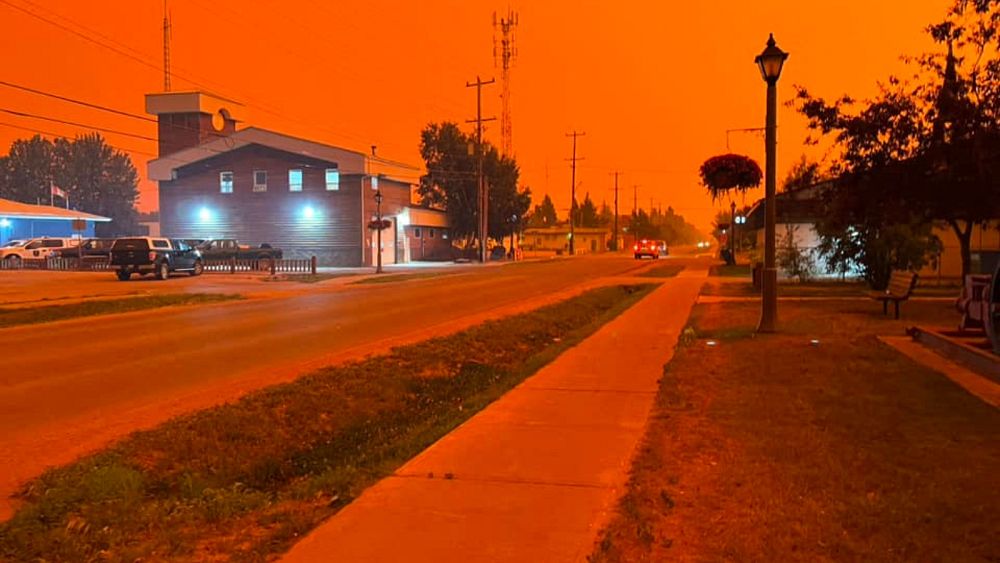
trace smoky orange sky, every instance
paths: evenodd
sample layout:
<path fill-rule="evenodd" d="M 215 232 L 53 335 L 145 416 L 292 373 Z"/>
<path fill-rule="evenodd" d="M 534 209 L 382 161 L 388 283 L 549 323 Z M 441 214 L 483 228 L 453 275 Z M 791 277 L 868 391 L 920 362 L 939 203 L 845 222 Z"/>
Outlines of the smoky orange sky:
<path fill-rule="evenodd" d="M 531 187 L 536 202 L 549 193 L 563 217 L 569 207 L 571 142 L 564 134 L 574 129 L 587 132 L 579 141 L 578 198 L 588 191 L 596 202 L 613 201 L 611 170 L 622 170 L 621 212 L 632 210 L 632 186 L 638 184 L 638 206 L 671 206 L 701 228 L 707 228 L 717 209 L 698 182 L 697 168 L 706 158 L 726 151 L 726 129 L 760 127 L 764 121 L 765 86 L 753 62 L 771 32 L 790 55 L 779 85 L 779 101 L 789 100 L 797 83 L 823 96 L 875 94 L 877 81 L 907 70 L 898 57 L 932 49 L 923 27 L 943 17 L 950 0 L 785 0 L 689 2 L 548 0 L 510 4 L 519 14 L 512 85 L 513 137 L 523 185 Z M 419 163 L 418 133 L 428 122 L 448 120 L 462 123 L 475 116 L 475 91 L 464 86 L 469 79 L 500 77 L 494 64 L 492 14 L 509 8 L 503 1 L 453 0 L 336 2 L 320 0 L 167 0 L 172 19 L 173 90 L 205 88 L 247 105 L 250 124 L 366 152 L 373 143 L 383 156 Z M 0 79 L 141 114 L 144 94 L 163 90 L 161 0 L 0 0 Z M 0 86 L 0 108 L 31 112 L 155 138 L 155 124 L 85 109 Z M 802 154 L 822 159 L 821 149 L 804 147 L 805 121 L 784 104 L 779 109 L 779 180 Z M 156 186 L 145 178 L 145 163 L 157 149 L 153 141 L 106 133 L 109 143 L 131 152 L 142 177 L 140 209 L 157 209 Z M 15 126 L 72 136 L 86 129 L 0 113 L 0 148 L 5 152 L 12 140 L 33 134 Z M 763 138 L 753 133 L 731 133 L 730 149 L 763 161 Z M 484 115 L 500 115 L 499 85 L 484 88 Z M 499 121 L 488 126 L 487 138 L 499 145 Z M 132 59 L 92 43 L 81 35 L 112 45 Z M 44 22 L 22 11 L 27 10 L 80 34 Z M 759 189 L 746 197 L 747 204 L 761 196 Z"/>

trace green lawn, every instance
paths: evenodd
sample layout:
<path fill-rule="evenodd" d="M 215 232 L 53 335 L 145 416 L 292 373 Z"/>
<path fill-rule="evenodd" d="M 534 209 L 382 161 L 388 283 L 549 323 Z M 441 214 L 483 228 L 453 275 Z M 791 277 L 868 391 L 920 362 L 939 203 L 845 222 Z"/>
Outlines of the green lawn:
<path fill-rule="evenodd" d="M 592 562 L 647 561 L 989 561 L 998 559 L 996 532 L 1000 518 L 1000 494 L 996 471 L 1000 464 L 1000 413 L 936 372 L 915 363 L 877 340 L 877 334 L 901 334 L 908 323 L 953 324 L 958 318 L 949 303 L 909 302 L 906 321 L 888 320 L 866 302 L 781 302 L 777 335 L 754 335 L 760 307 L 750 302 L 696 305 L 684 343 L 665 369 L 660 391 L 624 497 L 592 554 Z"/>
<path fill-rule="evenodd" d="M 20 325 L 43 323 L 82 317 L 120 313 L 181 305 L 206 304 L 242 299 L 241 295 L 225 294 L 170 294 L 102 300 L 93 300 L 61 305 L 51 305 L 23 308 L 0 308 L 0 329 Z"/>
<path fill-rule="evenodd" d="M 261 390 L 238 401 L 173 420 L 153 430 L 135 433 L 115 446 L 70 465 L 50 471 L 24 488 L 21 497 L 26 503 L 7 524 L 0 525 L 0 561 L 141 561 L 271 560 L 371 485 L 646 295 L 654 284 L 604 287 L 537 310 L 491 322 L 449 336 L 395 349 L 382 356 L 321 370 L 290 383 Z"/>

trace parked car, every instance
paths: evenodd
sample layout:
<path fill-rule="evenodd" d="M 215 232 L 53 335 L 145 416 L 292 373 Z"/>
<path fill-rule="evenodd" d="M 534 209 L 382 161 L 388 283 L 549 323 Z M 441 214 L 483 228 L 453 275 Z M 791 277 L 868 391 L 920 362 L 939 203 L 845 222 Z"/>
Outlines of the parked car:
<path fill-rule="evenodd" d="M 128 281 L 132 274 L 154 274 L 158 280 L 166 280 L 172 272 L 185 272 L 193 276 L 200 275 L 203 271 L 203 260 L 200 252 L 183 241 L 152 237 L 117 238 L 111 249 L 110 265 L 120 281 Z"/>
<path fill-rule="evenodd" d="M 665 241 L 659 240 L 652 240 L 642 239 L 634 244 L 634 255 L 635 259 L 642 259 L 645 255 L 657 260 L 661 256 L 668 256 L 668 248 Z"/>
<path fill-rule="evenodd" d="M 25 241 L 12 241 L 0 249 L 0 260 L 4 260 L 17 263 L 25 259 L 35 259 L 42 260 L 48 258 L 61 249 L 72 248 L 79 244 L 79 239 L 51 237 L 29 239 Z M 16 242 L 20 243 L 16 245 L 11 245 Z"/>
<path fill-rule="evenodd" d="M 111 248 L 116 239 L 104 238 L 92 238 L 85 240 L 77 246 L 66 248 L 62 248 L 55 251 L 55 256 L 63 258 L 74 258 L 78 257 L 86 259 L 105 259 L 110 256 Z"/>
<path fill-rule="evenodd" d="M 273 258 L 278 260 L 284 255 L 281 249 L 272 248 L 269 244 L 262 244 L 257 248 L 241 244 L 235 239 L 210 239 L 197 246 L 205 260 L 220 260 L 233 258 L 257 260 Z"/>

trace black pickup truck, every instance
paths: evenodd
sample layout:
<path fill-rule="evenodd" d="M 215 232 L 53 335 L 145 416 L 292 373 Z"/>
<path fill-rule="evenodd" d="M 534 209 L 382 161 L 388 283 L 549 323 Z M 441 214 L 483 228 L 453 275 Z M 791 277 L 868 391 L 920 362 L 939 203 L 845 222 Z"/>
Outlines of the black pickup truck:
<path fill-rule="evenodd" d="M 281 259 L 283 255 L 282 249 L 273 248 L 267 244 L 262 244 L 258 248 L 240 244 L 236 239 L 210 239 L 196 246 L 206 260 L 220 260 L 233 258 L 254 260 L 269 259 Z"/>
<path fill-rule="evenodd" d="M 87 260 L 106 260 L 109 256 L 115 239 L 105 238 L 91 238 L 83 241 L 80 245 L 58 249 L 55 251 L 54 256 L 62 258 L 81 258 Z"/>
<path fill-rule="evenodd" d="M 154 274 L 158 280 L 166 280 L 172 272 L 185 272 L 193 276 L 202 274 L 204 266 L 200 252 L 183 241 L 151 237 L 137 237 L 133 238 L 122 238 L 115 241 L 111 249 L 110 264 L 120 281 L 128 281 L 133 273 L 144 274 Z"/>

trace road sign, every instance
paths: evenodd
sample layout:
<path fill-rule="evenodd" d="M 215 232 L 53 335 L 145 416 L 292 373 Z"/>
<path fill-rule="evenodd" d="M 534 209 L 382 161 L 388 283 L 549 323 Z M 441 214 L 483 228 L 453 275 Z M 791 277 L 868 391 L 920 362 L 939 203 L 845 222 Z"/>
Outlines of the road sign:
<path fill-rule="evenodd" d="M 72 230 L 81 232 L 86 230 L 86 221 L 82 219 L 74 219 L 72 222 Z"/>

